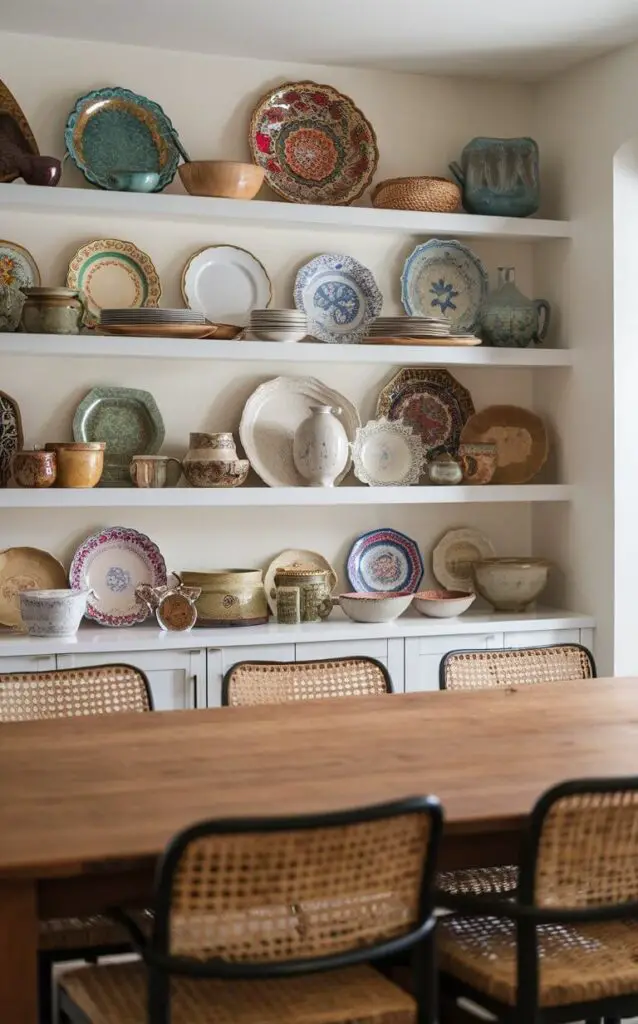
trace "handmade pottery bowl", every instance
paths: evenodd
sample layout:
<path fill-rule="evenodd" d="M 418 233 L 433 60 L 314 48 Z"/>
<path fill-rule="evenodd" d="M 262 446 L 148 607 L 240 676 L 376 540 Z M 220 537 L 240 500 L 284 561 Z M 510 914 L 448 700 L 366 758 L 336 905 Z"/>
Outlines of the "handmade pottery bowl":
<path fill-rule="evenodd" d="M 147 193 L 154 191 L 159 183 L 160 177 L 158 173 L 154 171 L 138 171 L 118 169 L 108 175 L 108 187 L 113 190 Z"/>
<path fill-rule="evenodd" d="M 79 334 L 85 313 L 85 309 L 78 291 L 65 288 L 32 287 L 25 290 L 26 299 L 22 313 L 22 329 L 28 333 Z"/>
<path fill-rule="evenodd" d="M 55 483 L 57 474 L 57 457 L 55 452 L 37 449 L 17 452 L 13 457 L 12 466 L 13 477 L 17 485 L 24 488 L 46 488 L 51 486 Z"/>
<path fill-rule="evenodd" d="M 46 451 L 55 452 L 57 457 L 57 486 L 68 488 L 91 488 L 97 485 L 102 475 L 106 442 L 66 443 L 52 442 L 45 445 Z"/>
<path fill-rule="evenodd" d="M 225 569 L 212 572 L 198 572 L 184 571 L 179 573 L 184 586 L 199 588 L 201 592 L 195 602 L 198 615 L 198 623 L 202 625 L 216 625 L 245 626 L 263 624 L 268 621 L 269 611 L 261 570 Z"/>
<path fill-rule="evenodd" d="M 253 199 L 263 183 L 265 169 L 252 164 L 226 161 L 193 161 L 179 166 L 178 171 L 185 189 L 192 195 L 221 197 L 235 199 Z"/>
<path fill-rule="evenodd" d="M 469 594 L 461 591 L 438 590 L 418 591 L 414 596 L 413 604 L 417 611 L 424 616 L 438 618 L 451 618 L 459 615 L 466 611 L 476 599 L 474 592 Z"/>
<path fill-rule="evenodd" d="M 498 457 L 496 444 L 488 443 L 463 443 L 459 445 L 458 456 L 463 474 L 463 478 L 466 483 L 474 485 L 483 485 L 490 482 L 496 470 Z"/>
<path fill-rule="evenodd" d="M 90 590 L 53 590 L 28 590 L 20 592 L 20 603 L 22 619 L 30 635 L 44 637 L 60 637 L 75 636 L 85 612 Z"/>
<path fill-rule="evenodd" d="M 340 606 L 348 617 L 354 621 L 366 623 L 382 623 L 389 622 L 399 617 L 410 605 L 415 596 L 411 593 L 350 593 L 339 595 L 338 600 Z"/>
<path fill-rule="evenodd" d="M 547 582 L 550 563 L 540 558 L 494 558 L 473 562 L 472 569 L 477 591 L 499 611 L 523 611 L 540 595 Z"/>
<path fill-rule="evenodd" d="M 247 478 L 250 467 L 249 461 L 236 459 L 232 461 L 216 460 L 197 460 L 192 459 L 184 461 L 182 466 L 185 477 L 192 487 L 237 487 L 243 484 Z"/>

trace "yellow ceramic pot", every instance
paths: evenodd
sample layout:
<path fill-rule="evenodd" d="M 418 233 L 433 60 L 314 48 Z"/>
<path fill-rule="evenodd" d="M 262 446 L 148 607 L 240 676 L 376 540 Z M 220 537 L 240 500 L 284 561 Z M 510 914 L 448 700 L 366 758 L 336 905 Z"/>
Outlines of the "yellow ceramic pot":
<path fill-rule="evenodd" d="M 69 443 L 60 443 L 54 442 L 45 444 L 46 450 L 55 452 L 57 457 L 57 486 L 69 488 L 91 488 L 97 485 L 102 475 L 104 463 L 105 442 Z"/>
<path fill-rule="evenodd" d="M 213 572 L 197 572 L 183 571 L 180 575 L 185 586 L 200 588 L 201 592 L 196 602 L 198 617 L 198 624 L 212 626 L 218 625 L 247 626 L 267 623 L 269 612 L 261 570 L 225 569 Z"/>

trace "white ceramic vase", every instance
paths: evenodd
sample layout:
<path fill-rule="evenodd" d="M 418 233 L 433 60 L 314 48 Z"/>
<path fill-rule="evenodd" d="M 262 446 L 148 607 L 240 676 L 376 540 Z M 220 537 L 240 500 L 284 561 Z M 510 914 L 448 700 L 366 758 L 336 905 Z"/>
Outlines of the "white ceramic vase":
<path fill-rule="evenodd" d="M 347 465 L 349 453 L 348 437 L 344 428 L 337 416 L 341 411 L 328 405 L 312 406 L 310 416 L 303 421 L 296 430 L 293 443 L 293 461 L 298 472 L 309 486 L 322 487 L 332 487 Z"/>

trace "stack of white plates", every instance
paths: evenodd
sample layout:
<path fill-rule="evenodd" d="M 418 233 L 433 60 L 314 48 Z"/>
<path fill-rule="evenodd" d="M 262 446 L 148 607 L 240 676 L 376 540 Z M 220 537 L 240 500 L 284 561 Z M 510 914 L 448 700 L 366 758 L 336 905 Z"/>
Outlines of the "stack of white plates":
<path fill-rule="evenodd" d="M 203 313 L 187 309 L 167 309 L 156 307 L 132 307 L 120 309 L 102 309 L 100 315 L 100 325 L 123 324 L 136 325 L 146 323 L 189 323 L 204 324 L 206 319 Z"/>
<path fill-rule="evenodd" d="M 441 317 L 396 316 L 398 317 L 377 317 L 371 323 L 367 332 L 370 337 L 448 337 L 452 332 L 452 324 L 447 318 Z"/>
<path fill-rule="evenodd" d="M 258 340 L 289 342 L 301 341 L 308 334 L 308 323 L 306 314 L 302 311 L 294 309 L 255 309 L 251 311 L 247 330 L 249 337 Z"/>

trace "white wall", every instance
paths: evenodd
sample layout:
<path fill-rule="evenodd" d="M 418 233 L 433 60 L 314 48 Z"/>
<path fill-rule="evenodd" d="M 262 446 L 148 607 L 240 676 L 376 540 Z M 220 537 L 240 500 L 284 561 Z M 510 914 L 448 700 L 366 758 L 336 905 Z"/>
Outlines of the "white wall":
<path fill-rule="evenodd" d="M 164 106 L 192 157 L 248 159 L 247 126 L 252 105 L 267 88 L 284 80 L 302 77 L 330 83 L 350 94 L 376 128 L 381 156 L 377 177 L 416 173 L 445 174 L 447 164 L 473 135 L 515 135 L 532 133 L 533 96 L 522 86 L 345 69 L 289 65 L 0 34 L 0 63 L 3 78 L 24 108 L 43 152 L 63 155 L 63 123 L 77 96 L 93 88 L 117 83 L 148 95 Z M 528 554 L 531 542 L 531 514 L 526 506 L 457 508 L 383 508 L 372 505 L 363 509 L 286 510 L 225 512 L 181 511 L 128 512 L 124 515 L 47 512 L 2 513 L 0 544 L 39 544 L 66 560 L 85 534 L 116 519 L 147 532 L 161 545 L 171 566 L 207 569 L 229 564 L 241 566 L 263 565 L 285 546 L 298 546 L 318 549 L 341 569 L 349 543 L 360 531 L 386 524 L 411 533 L 427 552 L 446 527 L 477 526 L 491 534 L 502 554 Z M 320 232 L 309 234 L 233 226 L 157 224 L 141 219 L 14 215 L 4 217 L 0 234 L 27 246 L 36 258 L 45 283 L 62 284 L 69 259 L 82 242 L 107 235 L 130 239 L 151 255 L 163 280 L 163 305 L 180 304 L 179 277 L 186 259 L 196 249 L 212 242 L 233 242 L 256 252 L 273 278 L 275 305 L 290 304 L 294 273 L 309 258 L 321 251 L 345 251 L 371 267 L 384 293 L 386 312 L 399 309 L 399 271 L 412 246 L 398 236 Z M 237 429 L 243 399 L 268 375 L 257 367 L 148 361 L 28 359 L 5 357 L 0 364 L 1 387 L 18 398 L 22 409 L 27 443 L 69 438 L 73 408 L 91 385 L 113 383 L 147 388 L 154 393 L 167 424 L 166 452 L 183 454 L 191 430 Z M 471 388 L 477 409 L 493 401 L 531 403 L 533 376 L 525 371 L 458 371 L 458 379 Z M 306 368 L 357 402 L 364 420 L 373 414 L 378 390 L 389 374 L 376 368 Z M 534 293 L 530 246 L 492 243 L 475 246 L 494 276 L 497 264 L 512 261 L 523 290 Z M 67 164 L 63 183 L 83 184 L 80 174 Z M 276 372 L 295 373 L 293 351 L 290 364 Z"/>

